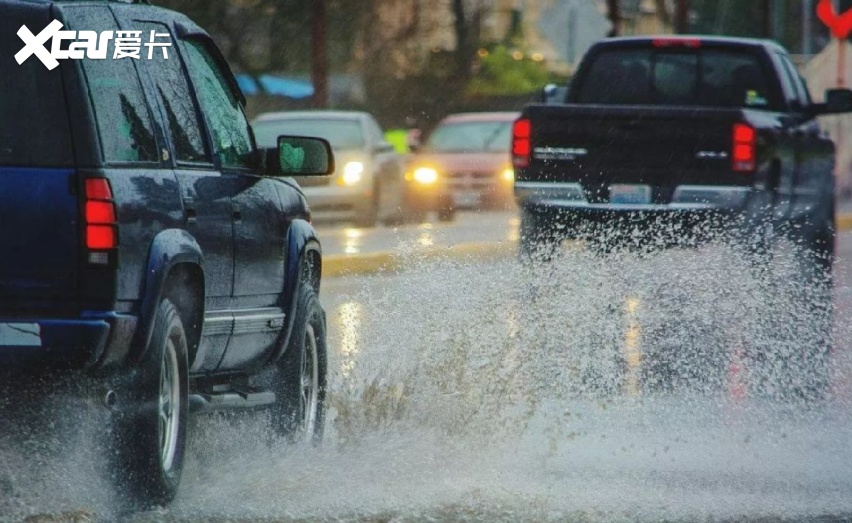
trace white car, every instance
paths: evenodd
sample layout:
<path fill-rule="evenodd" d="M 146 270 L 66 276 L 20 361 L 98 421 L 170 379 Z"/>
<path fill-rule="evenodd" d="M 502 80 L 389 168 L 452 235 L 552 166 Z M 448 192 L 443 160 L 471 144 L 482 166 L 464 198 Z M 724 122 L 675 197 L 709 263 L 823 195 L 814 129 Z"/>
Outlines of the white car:
<path fill-rule="evenodd" d="M 259 148 L 275 147 L 278 135 L 299 135 L 323 138 L 330 142 L 335 156 L 336 170 L 332 177 L 314 177 L 296 178 L 308 201 L 313 216 L 321 219 L 352 220 L 359 226 L 370 227 L 380 222 L 393 223 L 404 218 L 403 213 L 405 184 L 402 158 L 384 138 L 382 130 L 374 118 L 368 113 L 344 111 L 269 112 L 261 115 L 252 123 Z"/>

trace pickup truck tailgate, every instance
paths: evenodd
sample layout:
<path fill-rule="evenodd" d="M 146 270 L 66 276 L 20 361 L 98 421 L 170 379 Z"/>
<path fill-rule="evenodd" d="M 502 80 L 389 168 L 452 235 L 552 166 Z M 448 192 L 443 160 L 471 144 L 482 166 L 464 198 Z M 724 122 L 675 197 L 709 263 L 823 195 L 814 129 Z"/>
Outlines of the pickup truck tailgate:
<path fill-rule="evenodd" d="M 529 169 L 525 173 L 526 179 L 579 182 L 588 187 L 620 183 L 647 184 L 658 187 L 673 187 L 685 184 L 747 185 L 753 181 L 749 176 L 732 172 L 732 132 L 734 124 L 746 118 L 740 109 L 663 108 L 584 105 L 543 106 L 528 106 L 526 114 L 531 119 L 533 152 Z"/>

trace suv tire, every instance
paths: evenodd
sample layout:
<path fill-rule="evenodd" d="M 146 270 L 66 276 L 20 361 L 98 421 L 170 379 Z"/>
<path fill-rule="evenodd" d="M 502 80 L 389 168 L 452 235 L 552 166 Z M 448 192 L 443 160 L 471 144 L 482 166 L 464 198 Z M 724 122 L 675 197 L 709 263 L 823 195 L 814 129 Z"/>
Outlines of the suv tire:
<path fill-rule="evenodd" d="M 118 485 L 126 496 L 145 506 L 166 504 L 175 498 L 181 476 L 185 454 L 188 405 L 188 372 L 187 339 L 183 324 L 176 308 L 170 300 L 164 298 L 157 308 L 152 336 L 138 371 L 131 379 L 126 391 L 127 400 L 116 414 L 116 458 Z"/>
<path fill-rule="evenodd" d="M 272 407 L 272 421 L 275 432 L 293 442 L 308 441 L 320 443 L 324 431 L 327 355 L 326 318 L 316 293 L 306 278 L 301 286 L 293 328 L 287 350 L 277 363 L 271 388 L 276 396 L 276 402 Z"/>

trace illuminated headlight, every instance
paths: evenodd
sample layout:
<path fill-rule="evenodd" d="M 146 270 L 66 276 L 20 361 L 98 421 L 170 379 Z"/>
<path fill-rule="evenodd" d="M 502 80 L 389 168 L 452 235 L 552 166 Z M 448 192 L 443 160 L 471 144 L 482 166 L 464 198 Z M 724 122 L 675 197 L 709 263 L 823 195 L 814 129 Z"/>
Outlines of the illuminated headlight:
<path fill-rule="evenodd" d="M 420 167 L 414 171 L 413 176 L 415 181 L 422 184 L 427 185 L 435 183 L 438 179 L 438 173 L 435 169 L 427 167 Z"/>
<path fill-rule="evenodd" d="M 359 161 L 351 161 L 345 164 L 341 181 L 342 185 L 352 186 L 357 184 L 362 180 L 364 171 L 364 164 Z"/>
<path fill-rule="evenodd" d="M 502 172 L 502 176 L 503 180 L 507 182 L 511 182 L 514 181 L 514 170 L 511 168 L 507 168 Z"/>

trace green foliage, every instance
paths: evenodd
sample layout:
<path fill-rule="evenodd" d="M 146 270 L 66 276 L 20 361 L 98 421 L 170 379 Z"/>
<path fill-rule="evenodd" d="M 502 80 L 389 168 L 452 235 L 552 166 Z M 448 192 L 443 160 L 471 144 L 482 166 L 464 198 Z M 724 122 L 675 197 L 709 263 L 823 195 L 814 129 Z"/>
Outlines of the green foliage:
<path fill-rule="evenodd" d="M 553 80 L 552 75 L 543 62 L 533 60 L 518 51 L 512 51 L 505 46 L 501 45 L 491 50 L 487 55 L 481 58 L 479 69 L 467 86 L 467 94 L 475 96 L 496 96 L 525 94 L 534 92 Z"/>

